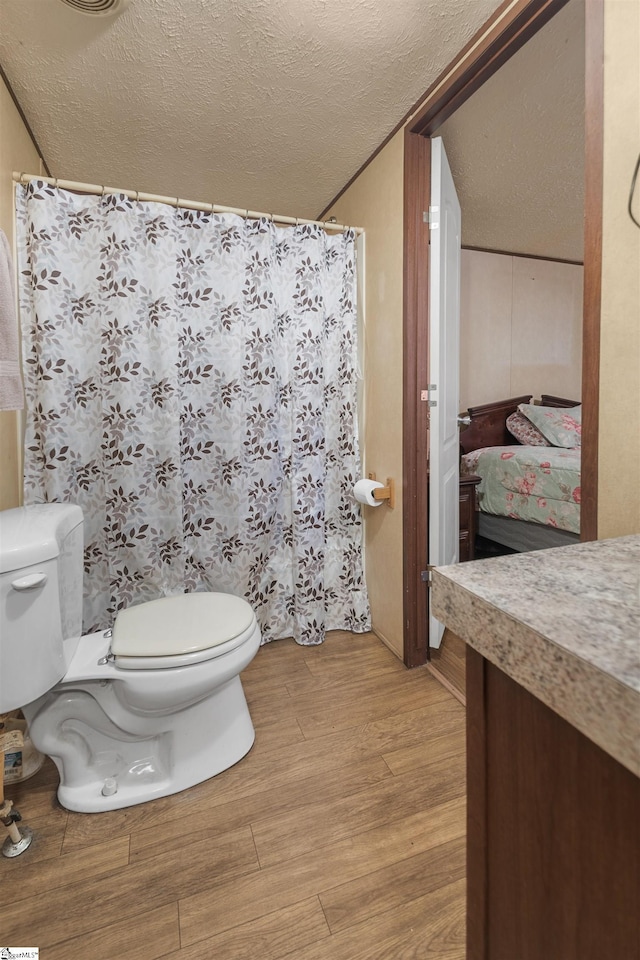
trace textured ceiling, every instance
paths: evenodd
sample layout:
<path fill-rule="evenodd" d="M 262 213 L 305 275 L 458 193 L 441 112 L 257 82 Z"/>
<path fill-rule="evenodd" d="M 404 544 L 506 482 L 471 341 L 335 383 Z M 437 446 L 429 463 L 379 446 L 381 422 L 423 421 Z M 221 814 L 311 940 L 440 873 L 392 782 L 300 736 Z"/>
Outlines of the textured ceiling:
<path fill-rule="evenodd" d="M 315 217 L 344 185 L 499 4 L 499 0 L 166 0 L 132 0 L 123 13 L 111 18 L 83 16 L 56 0 L 0 0 L 0 61 L 54 176 L 304 217 Z"/>
<path fill-rule="evenodd" d="M 583 260 L 584 161 L 584 0 L 572 0 L 558 14 L 493 76 L 437 132 L 443 139 L 462 206 L 463 243 L 467 245 L 579 261 Z"/>
<path fill-rule="evenodd" d="M 121 15 L 109 18 L 82 16 L 56 0 L 0 0 L 0 60 L 54 176 L 302 217 L 315 217 L 347 182 L 497 6 L 498 0 L 190 0 L 133 0 Z M 584 0 L 573 0 L 441 127 L 463 209 L 463 243 L 472 246 L 577 260 L 583 255 Z"/>

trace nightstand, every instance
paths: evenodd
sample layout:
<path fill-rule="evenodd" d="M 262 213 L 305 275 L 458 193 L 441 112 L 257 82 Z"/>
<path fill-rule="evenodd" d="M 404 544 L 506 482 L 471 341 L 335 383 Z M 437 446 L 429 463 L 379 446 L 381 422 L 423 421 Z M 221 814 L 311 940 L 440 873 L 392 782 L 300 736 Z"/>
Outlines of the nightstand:
<path fill-rule="evenodd" d="M 460 477 L 459 484 L 459 562 L 475 559 L 476 511 L 476 488 L 481 478 L 477 476 Z"/>

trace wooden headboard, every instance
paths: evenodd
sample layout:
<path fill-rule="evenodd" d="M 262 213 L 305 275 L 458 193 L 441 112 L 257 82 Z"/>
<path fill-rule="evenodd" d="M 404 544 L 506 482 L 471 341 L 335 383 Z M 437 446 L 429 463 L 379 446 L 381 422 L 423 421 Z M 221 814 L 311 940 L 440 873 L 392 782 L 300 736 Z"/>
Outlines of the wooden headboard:
<path fill-rule="evenodd" d="M 465 454 L 482 447 L 507 445 L 517 443 L 514 437 L 506 429 L 506 419 L 515 412 L 521 403 L 530 403 L 532 399 L 531 394 L 473 407 L 469 407 L 468 412 L 471 422 L 468 428 L 460 432 L 460 443 L 461 451 Z"/>
<path fill-rule="evenodd" d="M 563 408 L 568 408 L 580 405 L 581 401 L 571 400 L 550 395 L 542 394 L 540 403 L 544 406 Z"/>
<path fill-rule="evenodd" d="M 506 420 L 523 403 L 530 403 L 533 395 L 525 395 L 479 406 L 469 408 L 468 412 L 471 422 L 468 428 L 460 432 L 460 444 L 461 452 L 465 454 L 484 447 L 510 445 L 515 445 L 519 442 L 510 434 L 506 427 Z M 563 408 L 576 406 L 581 402 L 542 394 L 540 403 L 544 406 Z"/>

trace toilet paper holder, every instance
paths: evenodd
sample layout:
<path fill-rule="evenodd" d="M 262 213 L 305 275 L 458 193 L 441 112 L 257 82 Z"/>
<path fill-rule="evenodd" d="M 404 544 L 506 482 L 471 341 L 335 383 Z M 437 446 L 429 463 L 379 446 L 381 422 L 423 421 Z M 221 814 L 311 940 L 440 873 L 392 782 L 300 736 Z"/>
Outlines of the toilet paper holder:
<path fill-rule="evenodd" d="M 380 501 L 386 500 L 390 509 L 395 508 L 395 489 L 394 480 L 391 478 L 387 478 L 385 486 L 373 490 L 373 496 L 375 500 Z M 369 480 L 377 481 L 376 475 L 373 471 L 367 474 Z"/>

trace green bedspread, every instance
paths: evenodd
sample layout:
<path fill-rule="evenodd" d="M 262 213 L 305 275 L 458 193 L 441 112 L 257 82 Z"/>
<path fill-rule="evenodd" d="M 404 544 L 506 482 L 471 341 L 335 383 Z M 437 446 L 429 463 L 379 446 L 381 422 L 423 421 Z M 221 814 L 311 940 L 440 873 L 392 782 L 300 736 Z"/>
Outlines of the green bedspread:
<path fill-rule="evenodd" d="M 477 489 L 479 509 L 485 513 L 548 525 L 575 533 L 580 532 L 580 449 L 513 445 L 478 449 L 462 457 L 461 476 L 476 475 L 482 477 Z"/>

